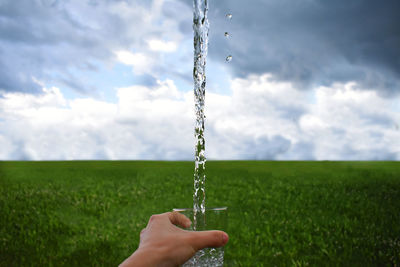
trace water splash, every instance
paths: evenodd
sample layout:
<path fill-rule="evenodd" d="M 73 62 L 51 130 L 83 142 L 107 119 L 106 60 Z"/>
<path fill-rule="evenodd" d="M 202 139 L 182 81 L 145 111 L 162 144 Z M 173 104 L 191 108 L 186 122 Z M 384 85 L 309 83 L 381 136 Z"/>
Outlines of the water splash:
<path fill-rule="evenodd" d="M 206 75 L 205 71 L 208 48 L 208 40 L 209 24 L 207 16 L 208 14 L 208 0 L 194 0 L 193 28 L 194 32 L 194 67 L 193 71 L 194 85 L 195 107 L 196 120 L 195 127 L 195 159 L 194 182 L 193 207 L 194 207 L 193 230 L 203 230 L 205 223 L 205 182 L 206 178 L 205 173 L 205 165 L 206 161 L 205 152 L 204 125 L 205 120 L 204 109 L 206 82 Z"/>
<path fill-rule="evenodd" d="M 225 60 L 227 61 L 225 62 L 230 62 L 232 59 L 232 55 L 228 55 Z M 232 19 L 232 15 L 233 14 L 229 13 L 227 15 L 226 13 L 226 18 L 230 20 Z M 229 32 L 225 32 L 224 36 L 227 38 L 230 38 L 230 36 Z"/>

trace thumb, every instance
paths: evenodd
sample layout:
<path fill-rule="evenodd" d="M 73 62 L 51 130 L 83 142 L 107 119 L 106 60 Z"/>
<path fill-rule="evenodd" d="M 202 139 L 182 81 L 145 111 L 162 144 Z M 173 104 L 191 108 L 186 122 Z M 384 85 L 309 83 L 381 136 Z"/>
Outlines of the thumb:
<path fill-rule="evenodd" d="M 207 247 L 220 247 L 225 245 L 228 241 L 229 237 L 226 233 L 222 231 L 213 230 L 211 231 L 196 231 L 190 232 L 190 243 L 195 250 L 197 251 Z"/>

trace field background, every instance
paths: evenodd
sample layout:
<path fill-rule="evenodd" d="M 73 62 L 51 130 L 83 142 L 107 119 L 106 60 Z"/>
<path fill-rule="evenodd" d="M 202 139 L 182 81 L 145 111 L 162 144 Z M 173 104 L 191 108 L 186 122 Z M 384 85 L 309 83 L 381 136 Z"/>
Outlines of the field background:
<path fill-rule="evenodd" d="M 207 163 L 207 177 L 206 188 L 207 206 L 228 206 L 229 216 L 228 232 L 231 238 L 226 248 L 226 266 L 400 266 L 400 162 L 281 162 L 219 161 Z M 140 230 L 145 227 L 150 215 L 164 212 L 176 207 L 192 207 L 193 164 L 189 162 L 97 161 L 72 161 L 68 162 L 0 162 L 0 266 L 116 266 L 134 251 L 138 244 Z"/>

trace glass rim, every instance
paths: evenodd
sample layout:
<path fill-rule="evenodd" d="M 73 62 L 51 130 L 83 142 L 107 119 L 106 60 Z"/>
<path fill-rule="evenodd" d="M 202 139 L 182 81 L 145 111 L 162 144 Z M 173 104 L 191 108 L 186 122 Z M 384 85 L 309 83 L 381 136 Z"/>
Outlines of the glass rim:
<path fill-rule="evenodd" d="M 211 208 L 206 207 L 206 211 L 226 211 L 228 207 L 226 206 L 222 206 L 224 207 L 209 207 Z M 173 211 L 179 212 L 192 211 L 193 211 L 193 208 L 173 208 Z"/>

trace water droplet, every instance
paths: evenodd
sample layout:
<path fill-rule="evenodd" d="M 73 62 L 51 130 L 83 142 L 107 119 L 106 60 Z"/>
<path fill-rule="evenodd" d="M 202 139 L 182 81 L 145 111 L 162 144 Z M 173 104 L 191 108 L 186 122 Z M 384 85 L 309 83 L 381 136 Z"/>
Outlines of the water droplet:
<path fill-rule="evenodd" d="M 227 32 L 226 33 L 225 31 L 224 36 L 228 38 L 230 37 L 230 34 Z"/>
<path fill-rule="evenodd" d="M 232 19 L 232 14 L 228 13 L 227 15 L 226 13 L 226 18 L 228 19 Z"/>
<path fill-rule="evenodd" d="M 226 57 L 226 62 L 230 62 L 232 60 L 232 56 L 230 55 Z"/>

